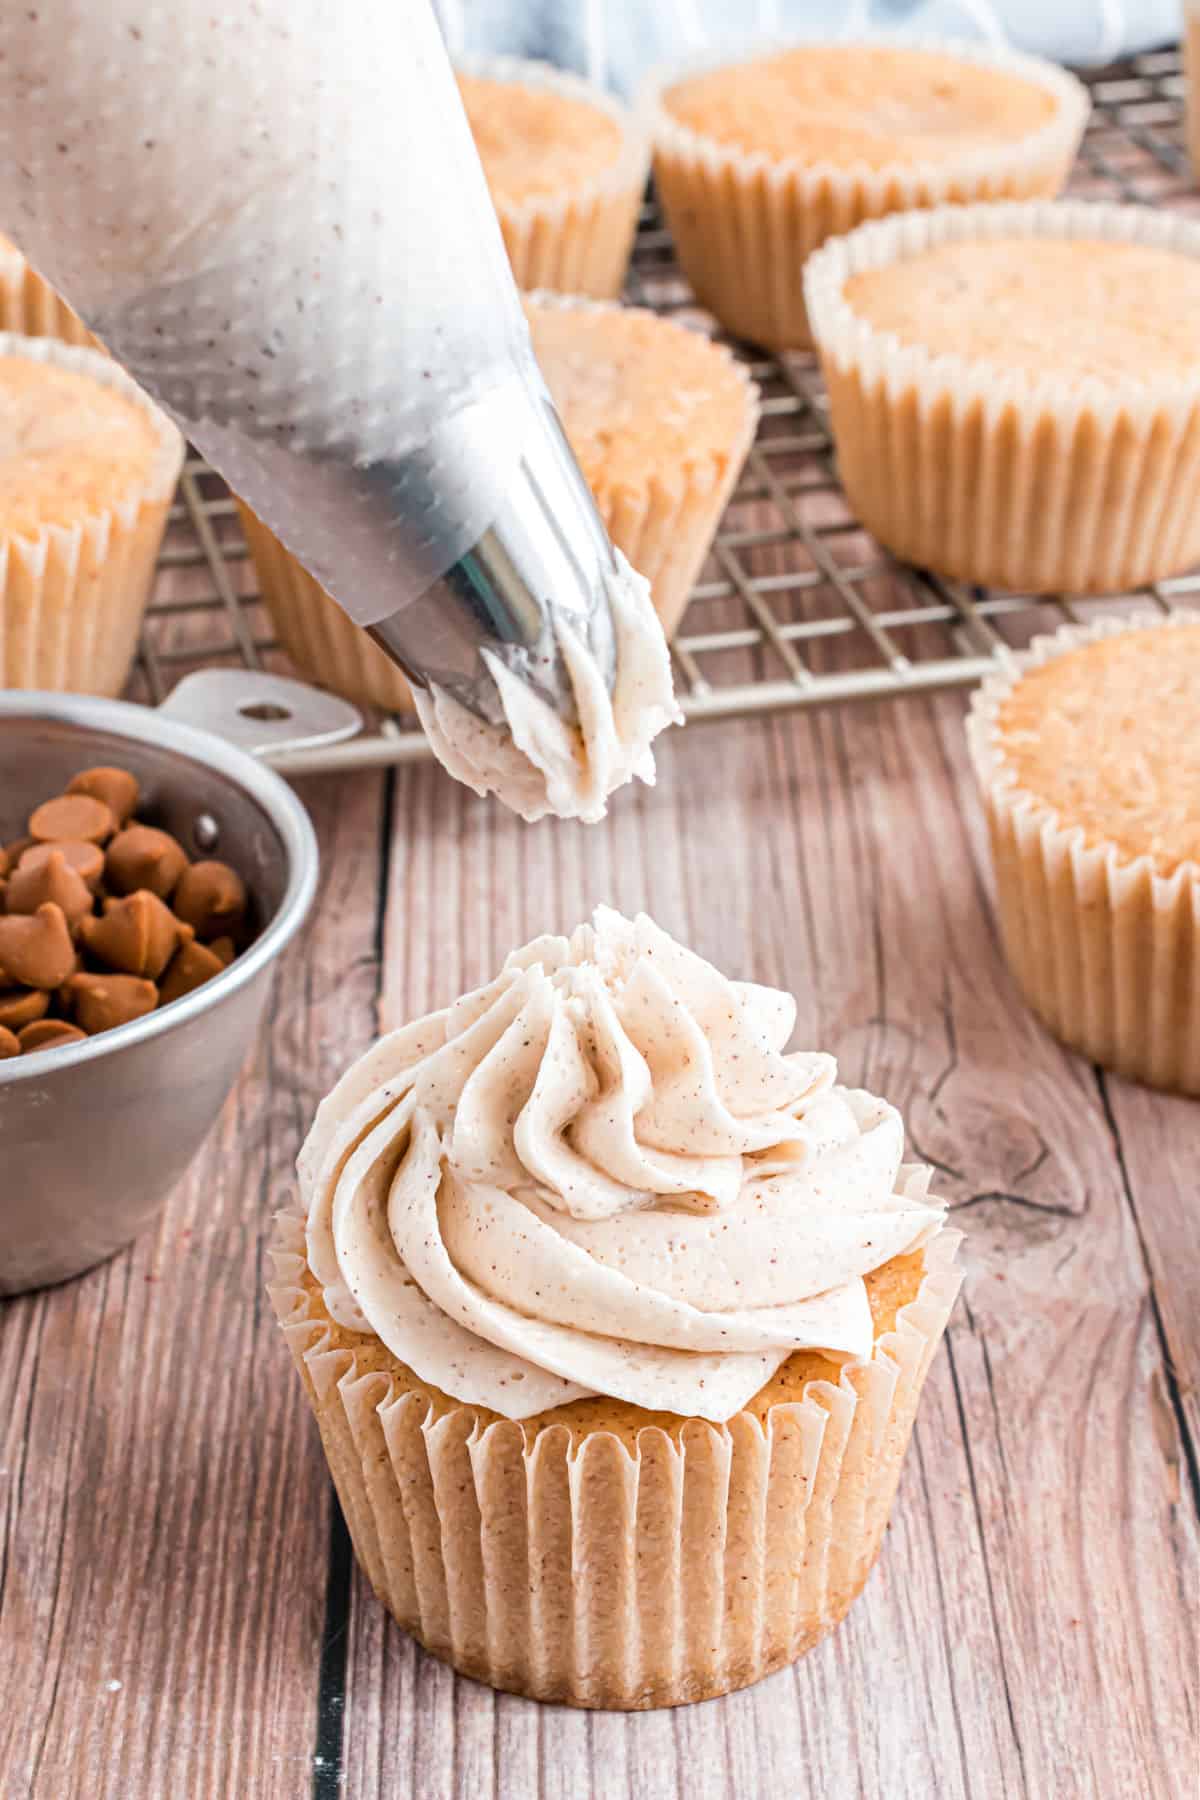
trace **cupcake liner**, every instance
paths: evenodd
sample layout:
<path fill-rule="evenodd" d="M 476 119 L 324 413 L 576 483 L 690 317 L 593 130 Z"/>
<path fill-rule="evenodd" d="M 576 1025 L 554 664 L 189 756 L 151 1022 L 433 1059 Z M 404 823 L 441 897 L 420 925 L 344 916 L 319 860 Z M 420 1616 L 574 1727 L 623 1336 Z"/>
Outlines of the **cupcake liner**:
<path fill-rule="evenodd" d="M 759 418 L 759 390 L 746 371 L 726 347 L 708 339 L 714 355 L 738 377 L 746 395 L 743 427 L 724 455 L 693 456 L 673 466 L 650 468 L 642 485 L 617 484 L 600 477 L 591 488 L 608 533 L 635 569 L 651 583 L 651 598 L 668 638 L 674 634 L 755 436 Z M 604 313 L 635 313 L 654 318 L 664 333 L 688 330 L 643 309 L 536 291 L 527 297 L 536 307 Z"/>
<path fill-rule="evenodd" d="M 15 245 L 0 237 L 0 331 L 52 338 L 62 342 L 95 348 L 102 348 L 79 318 L 48 282 L 38 275 Z"/>
<path fill-rule="evenodd" d="M 929 1245 L 920 1289 L 866 1361 L 847 1363 L 837 1381 L 811 1381 L 799 1401 L 774 1405 L 763 1423 L 746 1411 L 722 1426 L 688 1420 L 674 1435 L 656 1426 L 639 1430 L 633 1446 L 603 1428 L 576 1435 L 560 1424 L 530 1434 L 518 1421 L 479 1422 L 475 1409 L 398 1388 L 375 1339 L 340 1346 L 305 1263 L 304 1218 L 292 1211 L 277 1219 L 271 1297 L 309 1396 L 358 1558 L 383 1604 L 427 1649 L 469 1676 L 535 1699 L 635 1710 L 700 1700 L 745 1685 L 800 1656 L 841 1619 L 866 1580 L 882 1537 L 925 1375 L 961 1282 L 954 1258 L 961 1233 L 944 1229 Z"/>
<path fill-rule="evenodd" d="M 64 690 L 113 696 L 121 692 L 129 672 L 184 451 L 181 435 L 128 376 L 103 352 L 50 340 L 0 332 L 0 354 L 73 369 L 124 395 L 147 414 L 160 438 L 152 469 L 119 506 L 87 515 L 72 526 L 46 525 L 34 535 L 0 538 L 0 687 Z"/>
<path fill-rule="evenodd" d="M 369 704 L 388 712 L 412 712 L 412 692 L 403 674 L 379 646 L 336 603 L 247 506 L 238 499 L 237 508 L 256 571 L 260 595 L 282 647 L 300 674 L 354 701 Z"/>
<path fill-rule="evenodd" d="M 1096 1062 L 1154 1087 L 1200 1094 L 1200 863 L 1185 861 L 1167 878 L 1156 872 L 1150 856 L 1124 857 L 1113 843 L 1087 845 L 1082 827 L 1068 825 L 1053 808 L 1017 784 L 1006 763 L 998 729 L 998 711 L 1023 674 L 1082 644 L 1151 624 L 1167 631 L 1196 617 L 1134 614 L 1037 638 L 1009 670 L 991 677 L 973 696 L 968 722 L 968 747 L 984 800 L 993 857 L 998 915 L 1008 960 L 1028 1004 L 1056 1037 Z"/>
<path fill-rule="evenodd" d="M 828 391 L 840 478 L 858 518 L 894 555 L 952 578 L 1028 592 L 1121 592 L 1167 576 L 1200 560 L 1200 370 L 1187 382 L 1124 381 L 1025 376 L 992 363 L 905 345 L 855 314 L 843 294 L 854 273 L 887 266 L 939 245 L 991 238 L 1088 238 L 1148 246 L 1200 257 L 1200 224 L 1147 208 L 1061 202 L 952 208 L 878 221 L 822 248 L 804 275 L 809 311 Z"/>
<path fill-rule="evenodd" d="M 643 100 L 653 133 L 655 182 L 684 272 L 701 303 L 734 335 L 778 351 L 806 348 L 812 343 L 801 278 L 804 260 L 829 237 L 846 233 L 865 220 L 916 208 L 1053 195 L 1059 191 L 1072 165 L 1091 105 L 1085 87 L 1057 65 L 1017 52 L 950 39 L 918 38 L 901 41 L 872 37 L 864 45 L 944 54 L 1034 83 L 1054 96 L 1058 110 L 1044 126 L 1019 141 L 965 151 L 931 162 L 872 167 L 773 157 L 720 143 L 672 118 L 662 96 L 676 83 L 737 61 L 725 53 L 708 53 L 653 75 Z M 752 60 L 802 46 L 776 42 L 756 46 Z"/>
<path fill-rule="evenodd" d="M 504 56 L 456 58 L 455 69 L 467 75 L 554 93 L 589 104 L 610 116 L 623 130 L 623 149 L 616 162 L 591 180 L 555 193 L 531 196 L 521 201 L 494 200 L 505 245 L 518 287 L 546 289 L 606 299 L 616 298 L 621 292 L 646 181 L 649 158 L 648 136 L 641 115 L 622 106 L 607 92 L 570 73 L 539 62 Z"/>

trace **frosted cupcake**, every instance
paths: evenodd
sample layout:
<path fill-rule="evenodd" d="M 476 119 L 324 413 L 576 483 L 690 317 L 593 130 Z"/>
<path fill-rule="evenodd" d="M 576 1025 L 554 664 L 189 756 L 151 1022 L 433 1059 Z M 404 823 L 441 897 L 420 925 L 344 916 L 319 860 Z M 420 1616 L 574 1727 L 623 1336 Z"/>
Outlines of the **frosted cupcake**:
<path fill-rule="evenodd" d="M 971 755 L 987 809 L 1001 927 L 1009 959 L 1025 997 L 1051 1031 L 1090 1058 L 1152 1085 L 1200 1094 L 1200 616 L 1155 617 L 1068 628 L 1037 641 L 1011 672 L 991 679 L 973 699 L 969 728 Z"/>
<path fill-rule="evenodd" d="M 956 1294 L 955 1243 L 921 1169 L 903 1165 L 903 1124 L 888 1104 L 838 1085 L 830 1056 L 785 1052 L 795 1005 L 780 992 L 727 980 L 652 925 L 603 910 L 569 939 L 542 937 L 514 954 L 490 985 L 378 1042 L 324 1101 L 299 1163 L 303 1210 L 280 1217 L 272 1296 L 310 1399 L 359 1558 L 384 1604 L 425 1646 L 469 1675 L 535 1698 L 631 1709 L 696 1700 L 745 1684 L 802 1654 L 842 1617 L 866 1579 L 880 1544 L 923 1381 Z"/>
<path fill-rule="evenodd" d="M 642 310 L 539 294 L 525 301 L 535 353 L 609 534 L 637 571 L 649 580 L 653 604 L 669 636 L 677 626 L 752 441 L 758 416 L 758 391 L 728 350 L 689 330 Z M 247 508 L 240 510 L 263 596 L 283 647 L 299 669 L 350 698 L 404 711 L 412 705 L 408 683 L 382 651 L 351 622 Z"/>
<path fill-rule="evenodd" d="M 0 686 L 63 689 L 111 696 L 119 693 L 127 678 L 183 453 L 179 433 L 114 363 L 98 351 L 4 333 L 0 335 Z"/>
<path fill-rule="evenodd" d="M 56 291 L 34 271 L 17 247 L 7 238 L 0 236 L 0 330 L 52 338 L 69 343 L 96 346 L 96 341 L 83 323 Z"/>
<path fill-rule="evenodd" d="M 684 270 L 697 296 L 733 334 L 777 350 L 803 348 L 810 342 L 801 279 L 803 261 L 821 243 L 869 218 L 913 208 L 1056 194 L 1069 172 L 1088 112 L 1087 91 L 1057 66 L 1030 57 L 973 46 L 842 42 L 796 46 L 733 62 L 709 58 L 654 79 L 647 105 L 654 136 L 654 178 Z"/>
<path fill-rule="evenodd" d="M 948 209 L 873 223 L 825 246 L 809 263 L 805 278 L 809 312 L 827 384 L 840 476 L 857 517 L 893 554 L 949 577 L 1030 592 L 1126 590 L 1188 568 L 1200 557 L 1200 224 L 1146 208 L 1064 203 Z"/>
<path fill-rule="evenodd" d="M 602 90 L 542 63 L 494 57 L 459 64 L 459 85 L 518 286 L 576 293 L 602 299 L 615 298 L 621 291 L 646 178 L 648 157 L 646 134 L 634 116 Z"/>

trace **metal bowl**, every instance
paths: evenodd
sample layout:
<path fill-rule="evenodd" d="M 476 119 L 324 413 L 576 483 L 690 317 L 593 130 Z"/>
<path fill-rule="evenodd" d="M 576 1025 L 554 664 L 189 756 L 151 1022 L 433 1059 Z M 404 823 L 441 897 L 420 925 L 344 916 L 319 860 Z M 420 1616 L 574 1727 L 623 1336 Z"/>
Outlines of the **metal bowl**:
<path fill-rule="evenodd" d="M 0 694 L 0 843 L 19 835 L 33 806 L 61 790 L 77 769 L 102 762 L 130 768 L 142 786 L 138 818 L 171 832 L 192 854 L 222 857 L 243 874 L 252 907 L 253 942 L 222 974 L 158 1011 L 77 1044 L 0 1061 L 0 1294 L 9 1295 L 72 1277 L 114 1253 L 152 1220 L 194 1155 L 220 1109 L 260 1023 L 274 962 L 299 927 L 313 899 L 319 866 L 316 842 L 305 809 L 282 779 L 247 752 L 211 732 L 137 705 L 75 696 L 12 692 Z M 357 727 L 357 713 L 294 683 L 238 676 L 270 699 L 234 704 L 232 735 L 244 735 L 252 715 L 279 719 L 284 688 L 341 712 L 341 725 L 323 735 L 344 736 Z M 215 709 L 194 686 L 176 710 L 210 717 Z M 231 676 L 192 676 L 192 684 L 215 681 L 228 701 Z M 296 740 L 276 725 L 262 730 L 281 747 Z"/>

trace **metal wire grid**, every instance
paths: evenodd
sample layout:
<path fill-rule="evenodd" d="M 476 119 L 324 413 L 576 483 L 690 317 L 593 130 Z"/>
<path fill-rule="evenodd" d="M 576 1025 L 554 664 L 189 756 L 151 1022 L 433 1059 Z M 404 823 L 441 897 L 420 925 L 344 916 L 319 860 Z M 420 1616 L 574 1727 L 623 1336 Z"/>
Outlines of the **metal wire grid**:
<path fill-rule="evenodd" d="M 822 386 L 814 357 L 745 358 L 763 396 L 760 432 L 673 647 L 681 702 L 689 719 L 711 719 L 974 684 L 1038 629 L 1139 603 L 1166 609 L 1200 601 L 1200 573 L 1102 601 L 1064 595 L 1050 600 L 972 589 L 899 564 L 879 548 L 854 519 L 838 484 Z M 133 696 L 157 703 L 182 674 L 209 663 L 288 669 L 273 640 L 228 489 L 194 458 L 185 467 L 160 561 L 160 573 L 142 637 Z M 1095 106 L 1070 191 L 1075 195 L 1200 210 L 1183 143 L 1183 79 L 1177 51 L 1142 56 L 1086 76 Z M 668 233 L 649 207 L 638 232 L 628 290 L 630 301 L 704 323 L 676 266 Z M 429 754 L 424 736 L 409 721 L 375 717 L 360 739 L 325 750 L 277 757 L 278 766 L 295 771 L 401 762 Z"/>

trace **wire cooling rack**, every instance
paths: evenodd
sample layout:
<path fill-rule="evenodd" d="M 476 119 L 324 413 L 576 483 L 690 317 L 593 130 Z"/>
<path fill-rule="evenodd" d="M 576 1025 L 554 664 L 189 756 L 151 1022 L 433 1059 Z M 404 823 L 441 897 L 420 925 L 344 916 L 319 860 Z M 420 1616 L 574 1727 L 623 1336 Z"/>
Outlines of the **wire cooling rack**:
<path fill-rule="evenodd" d="M 1137 603 L 1167 609 L 1200 602 L 1200 572 L 1114 599 L 1040 598 L 968 588 L 901 565 L 879 548 L 855 520 L 838 483 L 823 388 L 813 356 L 745 358 L 763 396 L 761 428 L 673 647 L 679 696 L 689 719 L 720 719 L 813 705 L 972 685 L 1039 629 Z M 189 460 L 183 473 L 140 646 L 132 697 L 158 702 L 187 671 L 212 664 L 288 670 L 256 592 L 253 570 L 227 488 L 201 461 Z M 1200 215 L 1200 201 L 1183 144 L 1183 82 L 1179 54 L 1170 49 L 1087 74 L 1094 109 L 1070 188 L 1076 196 L 1174 207 Z M 628 288 L 629 300 L 706 326 L 675 263 L 669 237 L 651 205 L 639 228 Z M 294 772 L 401 762 L 428 754 L 427 741 L 411 721 L 375 716 L 361 738 L 331 748 L 276 758 L 277 765 Z"/>

